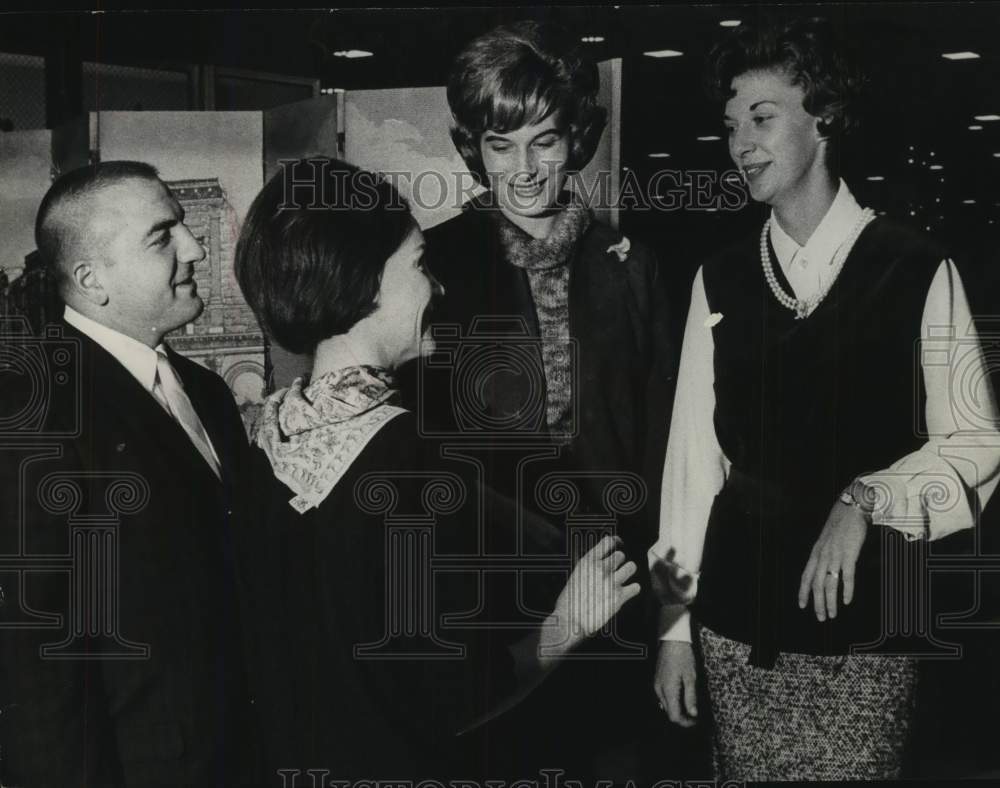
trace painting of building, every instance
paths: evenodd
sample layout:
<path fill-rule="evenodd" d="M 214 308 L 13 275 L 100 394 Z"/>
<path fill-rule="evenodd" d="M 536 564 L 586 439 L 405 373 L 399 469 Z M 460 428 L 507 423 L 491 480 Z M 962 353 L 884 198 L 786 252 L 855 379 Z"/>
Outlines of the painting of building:
<path fill-rule="evenodd" d="M 238 228 L 236 214 L 217 178 L 167 181 L 168 185 L 185 211 L 185 223 L 207 252 L 205 258 L 195 266 L 195 279 L 206 308 L 197 320 L 168 335 L 167 339 L 172 348 L 220 375 L 233 392 L 245 421 L 249 425 L 265 394 L 270 376 L 266 341 L 251 310 L 244 300 L 234 275 L 233 264 Z"/>

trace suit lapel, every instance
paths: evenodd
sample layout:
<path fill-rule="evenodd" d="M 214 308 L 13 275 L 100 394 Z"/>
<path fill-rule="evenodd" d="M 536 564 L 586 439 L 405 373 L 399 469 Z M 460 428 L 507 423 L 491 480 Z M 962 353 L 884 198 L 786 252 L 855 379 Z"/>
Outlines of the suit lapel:
<path fill-rule="evenodd" d="M 214 480 L 214 475 L 181 426 L 163 409 L 150 392 L 146 391 L 127 369 L 100 345 L 68 324 L 63 324 L 64 335 L 78 339 L 81 344 L 86 403 L 84 418 L 93 413 L 95 431 L 92 438 L 96 444 L 111 437 L 102 433 L 102 425 L 120 422 L 126 427 L 125 433 L 138 444 L 137 454 L 152 454 L 159 451 L 165 463 L 177 463 L 185 469 L 198 468 Z"/>
<path fill-rule="evenodd" d="M 538 328 L 526 273 L 505 261 L 493 221 L 484 210 L 471 210 L 461 217 L 460 233 L 455 246 L 466 254 L 456 254 L 453 248 L 442 249 L 444 267 L 439 274 L 446 293 L 440 322 L 459 322 L 467 333 L 476 317 L 507 316 L 519 316 L 525 319 L 530 335 L 538 336 Z M 495 321 L 490 321 L 486 331 L 496 331 Z"/>
<path fill-rule="evenodd" d="M 577 449 L 584 453 L 591 452 L 590 443 L 595 440 L 607 450 L 611 446 L 598 435 L 610 428 L 620 441 L 630 409 L 613 400 L 614 392 L 619 390 L 614 380 L 615 368 L 607 366 L 628 350 L 622 344 L 630 341 L 630 335 L 620 329 L 627 320 L 631 301 L 624 289 L 628 286 L 624 267 L 618 270 L 593 257 L 606 254 L 602 244 L 595 245 L 594 235 L 596 229 L 593 223 L 581 239 L 572 259 L 569 289 L 569 330 L 579 354 L 574 382 L 579 388 L 574 394 L 581 423 L 580 435 L 576 442 Z"/>

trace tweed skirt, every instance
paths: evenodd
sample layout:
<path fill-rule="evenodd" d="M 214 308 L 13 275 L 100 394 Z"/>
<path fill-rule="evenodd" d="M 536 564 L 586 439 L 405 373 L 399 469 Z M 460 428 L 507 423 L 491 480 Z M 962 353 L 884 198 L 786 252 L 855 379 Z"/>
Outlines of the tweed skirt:
<path fill-rule="evenodd" d="M 917 663 L 914 658 L 890 656 L 818 656 L 781 652 L 772 671 L 748 665 L 750 646 L 724 637 L 704 627 L 698 629 L 713 726 L 713 759 L 717 780 L 757 781 L 780 780 L 867 780 L 899 778 L 913 719 L 917 684 Z"/>

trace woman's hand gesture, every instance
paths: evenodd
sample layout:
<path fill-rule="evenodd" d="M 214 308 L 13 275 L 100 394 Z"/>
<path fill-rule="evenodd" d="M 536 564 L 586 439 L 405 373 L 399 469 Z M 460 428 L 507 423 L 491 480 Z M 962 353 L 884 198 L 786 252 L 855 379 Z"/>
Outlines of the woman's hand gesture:
<path fill-rule="evenodd" d="M 584 640 L 602 629 L 626 602 L 641 593 L 639 583 L 626 583 L 638 569 L 633 561 L 626 561 L 624 553 L 620 549 L 622 542 L 619 537 L 606 536 L 579 560 L 559 596 L 552 614 L 542 629 L 540 653 L 549 657 L 561 657 Z"/>

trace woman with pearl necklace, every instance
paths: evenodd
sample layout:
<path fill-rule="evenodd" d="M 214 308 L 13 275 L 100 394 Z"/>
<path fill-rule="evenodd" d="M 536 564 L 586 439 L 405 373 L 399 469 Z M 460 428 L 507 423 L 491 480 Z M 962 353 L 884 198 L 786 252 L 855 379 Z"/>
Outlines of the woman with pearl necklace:
<path fill-rule="evenodd" d="M 781 29 L 741 27 L 710 54 L 712 82 L 723 104 L 731 157 L 743 173 L 750 198 L 771 208 L 760 233 L 707 262 L 696 274 L 685 334 L 664 473 L 659 539 L 649 553 L 654 586 L 661 596 L 660 649 L 654 690 L 672 722 L 686 727 L 710 715 L 716 778 L 730 780 L 832 780 L 898 778 L 910 733 L 917 687 L 917 663 L 890 643 L 890 600 L 914 603 L 903 566 L 918 560 L 922 543 L 973 527 L 998 478 L 997 409 L 960 276 L 946 253 L 931 239 L 860 206 L 836 168 L 841 138 L 853 125 L 857 78 L 852 75 L 822 20 L 798 20 Z M 978 380 L 979 389 L 962 398 L 961 380 Z"/>

